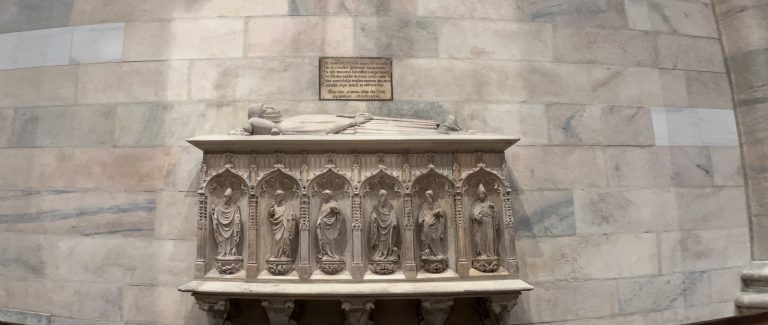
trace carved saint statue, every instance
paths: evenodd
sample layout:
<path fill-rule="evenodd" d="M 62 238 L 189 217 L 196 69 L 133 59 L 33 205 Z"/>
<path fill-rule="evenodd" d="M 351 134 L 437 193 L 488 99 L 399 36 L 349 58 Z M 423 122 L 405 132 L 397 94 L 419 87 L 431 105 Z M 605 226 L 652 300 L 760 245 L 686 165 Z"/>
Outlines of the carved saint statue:
<path fill-rule="evenodd" d="M 394 206 L 388 199 L 386 190 L 381 189 L 378 194 L 378 202 L 373 206 L 371 214 L 371 246 L 373 249 L 372 260 L 396 260 L 399 258 L 398 249 L 395 245 L 397 226 L 397 218 Z"/>
<path fill-rule="evenodd" d="M 422 205 L 418 221 L 421 228 L 421 237 L 422 245 L 421 254 L 424 258 L 428 257 L 445 256 L 444 235 L 444 229 L 446 214 L 444 210 L 438 207 L 434 197 L 434 193 L 431 189 L 425 192 L 426 201 Z"/>
<path fill-rule="evenodd" d="M 268 211 L 268 215 L 272 228 L 272 243 L 270 259 L 285 260 L 292 260 L 293 240 L 295 232 L 295 224 L 296 216 L 293 210 L 285 201 L 285 193 L 281 190 L 277 190 L 273 201 Z"/>
<path fill-rule="evenodd" d="M 217 244 L 217 257 L 232 257 L 239 256 L 237 253 L 237 247 L 239 242 L 241 229 L 241 216 L 240 209 L 236 202 L 231 201 L 233 192 L 231 188 L 227 188 L 224 193 L 224 200 L 222 204 L 214 208 L 212 219 L 214 236 Z"/>
<path fill-rule="evenodd" d="M 333 261 L 342 259 L 342 254 L 340 254 L 338 246 L 338 239 L 340 234 L 342 219 L 342 214 L 340 210 L 338 202 L 333 198 L 331 190 L 326 190 L 322 192 L 323 202 L 318 215 L 317 228 L 317 232 L 319 245 L 318 258 L 322 261 Z"/>
<path fill-rule="evenodd" d="M 241 128 L 231 131 L 229 135 L 269 135 L 292 134 L 390 134 L 394 133 L 403 134 L 436 134 L 469 133 L 473 132 L 462 130 L 454 116 L 448 116 L 440 123 L 430 120 L 381 117 L 365 113 L 332 115 L 328 114 L 319 114 L 301 115 L 283 119 L 280 111 L 272 107 L 265 107 L 262 103 L 248 108 L 248 123 Z"/>
<path fill-rule="evenodd" d="M 487 194 L 484 186 L 480 184 L 477 191 L 477 198 L 473 204 L 471 218 L 474 225 L 473 234 L 474 248 L 476 257 L 496 257 L 496 232 L 497 226 L 495 205 L 491 202 L 487 200 Z"/>

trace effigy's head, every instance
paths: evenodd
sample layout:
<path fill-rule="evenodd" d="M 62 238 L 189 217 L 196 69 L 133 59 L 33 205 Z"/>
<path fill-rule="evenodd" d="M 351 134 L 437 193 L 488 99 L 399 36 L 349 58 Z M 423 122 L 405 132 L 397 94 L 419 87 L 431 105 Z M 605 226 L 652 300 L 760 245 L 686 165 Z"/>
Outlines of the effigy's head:
<path fill-rule="evenodd" d="M 331 196 L 332 196 L 332 192 L 329 190 L 324 190 L 322 193 L 322 195 L 323 199 L 327 201 L 330 200 Z"/>
<path fill-rule="evenodd" d="M 271 106 L 265 106 L 263 111 L 260 117 L 266 120 L 270 121 L 274 123 L 279 123 L 283 120 L 281 111 Z"/>
<path fill-rule="evenodd" d="M 229 203 L 233 194 L 233 192 L 231 188 L 227 188 L 224 193 L 223 196 L 226 203 Z"/>
<path fill-rule="evenodd" d="M 380 202 L 384 202 L 386 199 L 388 192 L 384 189 L 380 189 L 378 193 L 378 197 Z"/>
<path fill-rule="evenodd" d="M 255 118 L 260 118 L 262 115 L 264 111 L 264 104 L 262 103 L 258 103 L 252 105 L 248 107 L 248 119 Z"/>
<path fill-rule="evenodd" d="M 275 201 L 277 202 L 281 202 L 283 200 L 284 196 L 284 191 L 280 190 L 276 190 L 275 193 Z"/>

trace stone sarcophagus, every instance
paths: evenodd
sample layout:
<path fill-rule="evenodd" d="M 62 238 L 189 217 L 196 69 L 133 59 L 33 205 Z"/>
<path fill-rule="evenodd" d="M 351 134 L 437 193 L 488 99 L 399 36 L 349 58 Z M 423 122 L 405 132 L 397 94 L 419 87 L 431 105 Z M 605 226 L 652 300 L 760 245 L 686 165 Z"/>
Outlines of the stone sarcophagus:
<path fill-rule="evenodd" d="M 259 299 L 273 324 L 290 324 L 295 300 L 340 299 L 349 324 L 366 324 L 377 299 L 420 299 L 424 324 L 443 324 L 455 297 L 480 297 L 489 323 L 502 323 L 521 292 L 533 288 L 519 279 L 514 236 L 514 224 L 504 151 L 518 139 L 461 130 L 451 117 L 442 122 L 386 118 L 360 114 L 350 116 L 314 115 L 297 116 L 284 120 L 276 109 L 259 107 L 249 110 L 249 124 L 226 135 L 202 136 L 187 140 L 203 151 L 197 230 L 196 278 L 179 289 L 193 294 L 203 308 L 222 321 L 230 299 Z"/>

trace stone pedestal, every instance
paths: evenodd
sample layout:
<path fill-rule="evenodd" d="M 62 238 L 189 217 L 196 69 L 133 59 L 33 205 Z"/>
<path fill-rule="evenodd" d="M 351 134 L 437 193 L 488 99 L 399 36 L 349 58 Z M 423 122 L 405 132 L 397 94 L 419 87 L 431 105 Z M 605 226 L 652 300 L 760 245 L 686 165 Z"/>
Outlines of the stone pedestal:
<path fill-rule="evenodd" d="M 444 324 L 456 297 L 482 298 L 486 323 L 501 324 L 521 292 L 533 288 L 518 278 L 514 237 L 514 218 L 508 200 L 511 189 L 506 179 L 504 153 L 517 139 L 494 135 L 461 134 L 457 135 L 297 136 L 208 136 L 187 140 L 204 151 L 199 195 L 196 279 L 180 287 L 181 291 L 192 293 L 215 321 L 224 321 L 230 299 L 259 299 L 272 324 L 294 324 L 291 315 L 298 300 L 340 300 L 348 324 L 370 324 L 369 316 L 377 299 L 408 299 L 421 300 L 421 324 Z M 228 216 L 240 216 L 231 232 L 226 224 Z"/>

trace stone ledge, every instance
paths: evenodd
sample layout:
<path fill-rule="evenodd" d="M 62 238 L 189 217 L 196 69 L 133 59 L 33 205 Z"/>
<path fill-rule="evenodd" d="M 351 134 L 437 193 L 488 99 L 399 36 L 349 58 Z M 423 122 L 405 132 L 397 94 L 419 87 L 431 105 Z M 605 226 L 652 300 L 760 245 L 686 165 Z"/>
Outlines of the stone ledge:
<path fill-rule="evenodd" d="M 524 281 L 516 279 L 453 281 L 439 282 L 413 282 L 405 281 L 397 282 L 331 283 L 251 283 L 216 281 L 191 281 L 179 287 L 179 291 L 212 296 L 225 296 L 229 298 L 280 298 L 303 299 L 330 299 L 353 298 L 410 299 L 429 297 L 480 297 L 518 294 L 523 291 L 529 291 L 534 288 Z"/>
<path fill-rule="evenodd" d="M 225 135 L 211 135 L 194 137 L 186 140 L 191 144 L 207 153 L 222 153 L 226 152 L 241 153 L 306 152 L 306 153 L 323 152 L 385 153 L 448 152 L 502 152 L 517 142 L 518 138 L 509 136 L 482 134 L 464 135 L 378 135 L 374 136 L 350 135 L 280 135 L 276 136 L 262 135 L 245 136 Z"/>

